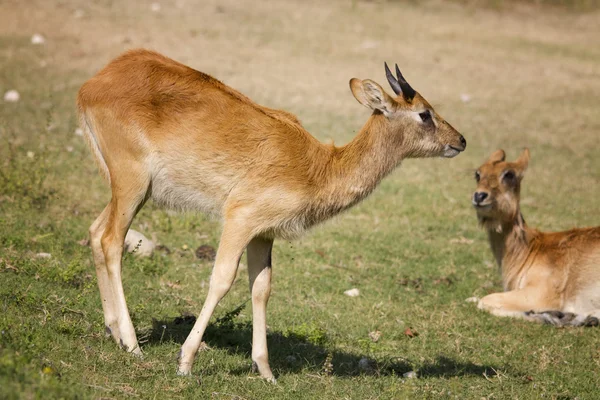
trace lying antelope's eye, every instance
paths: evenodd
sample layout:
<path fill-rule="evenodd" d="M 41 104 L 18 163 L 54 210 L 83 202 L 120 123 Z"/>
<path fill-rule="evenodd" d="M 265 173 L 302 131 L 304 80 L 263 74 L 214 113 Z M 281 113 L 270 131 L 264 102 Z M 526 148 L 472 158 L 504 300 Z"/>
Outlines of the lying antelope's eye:
<path fill-rule="evenodd" d="M 476 182 L 479 182 L 480 180 L 480 175 L 479 171 L 475 171 L 475 174 L 474 174 Z"/>
<path fill-rule="evenodd" d="M 502 179 L 507 181 L 510 182 L 514 181 L 516 177 L 514 172 L 509 170 L 510 171 L 505 172 L 503 175 Z"/>
<path fill-rule="evenodd" d="M 429 121 L 431 119 L 431 115 L 429 111 L 430 110 L 426 110 L 426 111 L 419 113 L 419 115 L 422 121 L 425 122 Z"/>

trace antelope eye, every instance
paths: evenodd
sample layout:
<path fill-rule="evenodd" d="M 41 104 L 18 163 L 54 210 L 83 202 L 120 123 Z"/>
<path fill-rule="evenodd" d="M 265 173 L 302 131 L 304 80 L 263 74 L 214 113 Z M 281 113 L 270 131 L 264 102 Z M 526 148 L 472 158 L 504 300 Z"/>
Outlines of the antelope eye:
<path fill-rule="evenodd" d="M 475 174 L 474 174 L 476 182 L 479 182 L 480 180 L 480 175 L 479 171 L 475 171 Z"/>
<path fill-rule="evenodd" d="M 503 180 L 510 182 L 514 181 L 516 177 L 514 172 L 512 171 L 506 171 L 503 176 Z"/>
<path fill-rule="evenodd" d="M 426 111 L 419 113 L 420 119 L 421 117 L 422 122 L 426 122 L 430 120 L 431 120 L 431 115 L 429 111 L 430 110 L 426 110 Z"/>

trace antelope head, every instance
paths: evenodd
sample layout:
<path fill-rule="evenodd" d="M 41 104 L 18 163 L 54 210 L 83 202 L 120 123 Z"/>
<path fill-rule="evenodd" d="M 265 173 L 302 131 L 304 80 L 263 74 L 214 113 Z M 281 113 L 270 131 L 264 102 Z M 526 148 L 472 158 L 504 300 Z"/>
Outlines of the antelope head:
<path fill-rule="evenodd" d="M 396 95 L 396 97 L 389 96 L 378 83 L 368 79 L 362 80 L 354 78 L 350 81 L 351 90 L 358 102 L 372 109 L 375 114 L 381 114 L 385 117 L 386 131 L 395 138 L 397 138 L 401 147 L 406 153 L 406 157 L 454 157 L 466 149 L 466 139 L 438 114 L 424 97 L 414 90 L 404 78 L 396 64 L 396 77 L 392 73 L 385 62 L 385 70 L 388 82 Z"/>
<path fill-rule="evenodd" d="M 529 149 L 525 149 L 515 162 L 505 162 L 505 152 L 501 149 L 494 152 L 485 163 L 478 168 L 475 173 L 475 179 L 477 183 L 477 188 L 473 195 L 472 203 L 476 210 L 479 221 L 485 226 L 499 227 L 506 223 L 513 223 L 519 215 L 520 189 L 521 181 L 527 168 L 530 157 Z"/>

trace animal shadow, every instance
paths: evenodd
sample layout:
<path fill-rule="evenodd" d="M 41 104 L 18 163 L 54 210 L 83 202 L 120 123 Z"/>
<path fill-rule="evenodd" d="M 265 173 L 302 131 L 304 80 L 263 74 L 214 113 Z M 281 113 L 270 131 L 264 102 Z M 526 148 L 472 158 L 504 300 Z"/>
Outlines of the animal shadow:
<path fill-rule="evenodd" d="M 267 337 L 269 348 L 269 356 L 271 367 L 279 373 L 297 373 L 308 370 L 317 373 L 342 377 L 350 377 L 366 374 L 385 376 L 393 375 L 400 376 L 415 369 L 412 362 L 399 357 L 392 357 L 375 360 L 366 356 L 332 349 L 326 340 L 292 332 L 270 332 Z M 244 304 L 228 312 L 207 327 L 203 338 L 208 347 L 225 349 L 232 354 L 239 354 L 250 358 L 251 349 L 252 326 L 250 321 L 239 322 L 234 320 L 244 307 Z M 151 346 L 170 341 L 183 345 L 197 318 L 192 315 L 182 315 L 176 317 L 153 321 L 152 327 L 149 331 L 140 333 L 140 343 L 144 346 Z M 496 367 L 479 365 L 468 362 L 459 362 L 448 357 L 438 356 L 434 361 L 421 366 L 416 372 L 420 378 L 431 377 L 450 377 L 471 375 L 475 376 L 488 377 L 496 375 Z M 250 369 L 250 360 L 247 368 L 230 371 L 235 374 L 247 374 Z"/>

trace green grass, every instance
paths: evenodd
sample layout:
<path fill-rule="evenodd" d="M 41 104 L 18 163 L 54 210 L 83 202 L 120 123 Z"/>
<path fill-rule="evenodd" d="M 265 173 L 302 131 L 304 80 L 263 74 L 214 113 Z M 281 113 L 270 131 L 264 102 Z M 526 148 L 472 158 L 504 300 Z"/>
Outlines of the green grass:
<path fill-rule="evenodd" d="M 35 0 L 27 13 L 19 2 L 0 5 L 0 93 L 15 88 L 21 93 L 21 102 L 0 104 L 0 398 L 125 398 L 298 399 L 510 398 L 595 399 L 600 385 L 600 329 L 560 329 L 495 317 L 478 311 L 464 299 L 501 290 L 498 273 L 468 200 L 474 187 L 472 172 L 495 148 L 504 147 L 512 159 L 526 145 L 532 149 L 532 159 L 523 190 L 525 216 L 529 224 L 548 230 L 600 224 L 597 100 L 600 96 L 599 53 L 591 43 L 600 35 L 596 14 L 561 16 L 535 8 L 535 18 L 524 24 L 524 16 L 436 3 L 344 2 L 256 2 L 253 7 L 239 7 L 235 1 L 186 2 L 183 9 L 166 0 L 160 13 L 151 13 L 148 6 L 131 3 L 67 1 L 55 5 Z M 89 226 L 111 196 L 98 174 L 82 138 L 74 134 L 77 125 L 73 101 L 80 84 L 125 47 L 150 46 L 218 77 L 261 103 L 295 112 L 311 132 L 324 141 L 348 142 L 369 115 L 350 95 L 346 82 L 353 76 L 384 81 L 382 61 L 398 62 L 407 77 L 468 140 L 468 151 L 453 160 L 410 160 L 383 182 L 369 199 L 295 242 L 275 241 L 273 288 L 268 314 L 270 360 L 279 384 L 268 384 L 250 371 L 251 316 L 246 269 L 242 264 L 235 285 L 219 306 L 204 338 L 210 349 L 199 353 L 190 379 L 175 376 L 176 356 L 207 293 L 211 264 L 194 258 L 193 250 L 203 244 L 218 246 L 219 223 L 194 214 L 174 215 L 147 204 L 132 226 L 170 248 L 144 260 L 127 255 L 122 263 L 128 304 L 145 355 L 142 360 L 130 356 L 104 335 L 103 320 L 90 248 L 83 244 Z M 29 36 L 38 30 L 49 39 L 44 46 L 31 46 Z M 342 293 L 352 287 L 360 288 L 361 296 L 350 299 Z M 460 93 L 470 93 L 473 101 L 461 103 Z M 376 343 L 368 337 L 374 330 L 382 333 Z M 82 19 L 72 17 L 76 8 L 85 11 Z M 403 375 L 416 370 L 417 379 L 405 379 Z M 35 256 L 41 252 L 51 253 L 51 259 Z M 407 327 L 419 336 L 405 335 Z"/>

